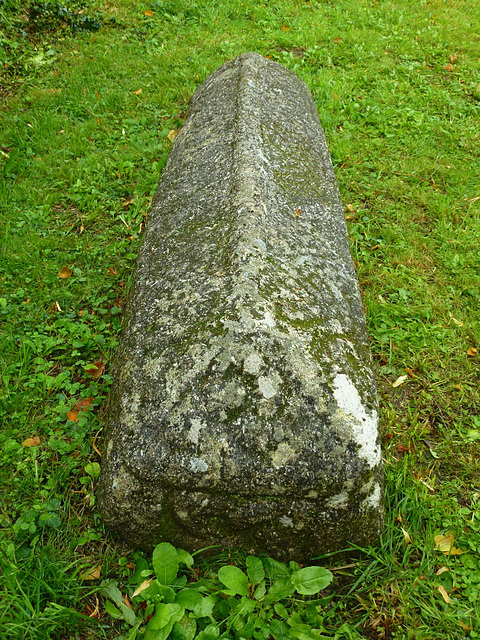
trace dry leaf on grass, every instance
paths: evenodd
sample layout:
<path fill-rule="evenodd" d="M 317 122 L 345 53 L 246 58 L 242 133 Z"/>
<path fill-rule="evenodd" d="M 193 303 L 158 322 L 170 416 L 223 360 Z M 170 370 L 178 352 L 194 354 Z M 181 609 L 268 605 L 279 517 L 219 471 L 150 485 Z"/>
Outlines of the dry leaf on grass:
<path fill-rule="evenodd" d="M 450 556 L 453 555 L 460 555 L 464 553 L 461 549 L 453 546 L 454 545 L 455 537 L 453 533 L 449 532 L 445 534 L 440 534 L 434 537 L 435 545 L 435 550 L 440 551 Z"/>
<path fill-rule="evenodd" d="M 69 267 L 63 267 L 58 273 L 58 277 L 62 279 L 66 279 L 72 276 L 73 272 Z"/>
<path fill-rule="evenodd" d="M 84 399 L 79 400 L 76 404 L 76 409 L 77 411 L 89 409 L 94 400 L 93 397 L 89 397 Z"/>
<path fill-rule="evenodd" d="M 472 347 L 470 347 L 467 351 L 467 355 L 473 357 L 477 356 L 478 352 L 478 348 Z"/>
<path fill-rule="evenodd" d="M 404 537 L 404 542 L 406 546 L 411 543 L 411 537 L 409 533 L 402 527 L 401 529 Z"/>
<path fill-rule="evenodd" d="M 97 596 L 95 595 L 96 604 L 94 609 L 88 604 L 86 604 L 86 613 L 89 617 L 94 618 L 98 618 L 100 617 L 99 612 L 99 601 Z"/>
<path fill-rule="evenodd" d="M 442 585 L 438 585 L 437 588 L 445 602 L 448 604 L 450 603 L 450 599 L 448 594 L 446 590 Z"/>
<path fill-rule="evenodd" d="M 100 578 L 102 565 L 98 565 L 88 570 L 82 574 L 80 575 L 79 579 L 83 581 L 88 580 L 95 580 Z"/>
<path fill-rule="evenodd" d="M 399 377 L 392 383 L 392 387 L 395 388 L 396 388 L 400 386 L 407 380 L 408 376 L 407 375 L 403 375 Z"/>
<path fill-rule="evenodd" d="M 149 587 L 153 581 L 153 578 L 145 580 L 137 587 L 137 588 L 134 592 L 132 597 L 136 597 Z"/>
<path fill-rule="evenodd" d="M 105 368 L 105 363 L 104 365 L 103 361 L 99 360 L 85 367 L 86 372 L 91 376 L 94 380 L 99 378 L 102 375 Z"/>
<path fill-rule="evenodd" d="M 171 143 L 176 137 L 178 132 L 175 129 L 171 129 L 167 135 L 166 137 Z"/>
<path fill-rule="evenodd" d="M 21 446 L 26 447 L 31 447 L 38 446 L 42 443 L 39 436 L 33 436 L 35 437 L 25 439 L 21 444 Z"/>

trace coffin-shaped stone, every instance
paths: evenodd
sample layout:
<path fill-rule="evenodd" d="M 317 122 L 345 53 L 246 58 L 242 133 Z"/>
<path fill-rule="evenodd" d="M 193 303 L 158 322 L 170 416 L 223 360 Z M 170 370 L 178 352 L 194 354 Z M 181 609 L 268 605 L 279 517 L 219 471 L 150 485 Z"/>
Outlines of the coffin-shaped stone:
<path fill-rule="evenodd" d="M 377 422 L 377 401 L 362 304 L 350 252 L 342 207 L 327 146 L 309 90 L 291 71 L 256 54 L 245 54 L 223 65 L 202 84 L 193 97 L 186 122 L 175 141 L 155 199 L 136 268 L 127 322 L 117 356 L 98 498 L 105 523 L 132 544 L 147 547 L 163 539 L 192 550 L 218 543 L 300 560 L 344 547 L 350 542 L 365 545 L 377 538 L 383 523 L 383 480 Z"/>

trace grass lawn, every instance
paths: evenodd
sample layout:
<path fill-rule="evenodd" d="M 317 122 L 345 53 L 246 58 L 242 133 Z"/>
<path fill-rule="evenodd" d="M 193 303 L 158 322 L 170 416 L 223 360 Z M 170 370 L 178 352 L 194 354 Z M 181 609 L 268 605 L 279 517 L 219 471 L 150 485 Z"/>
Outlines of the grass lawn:
<path fill-rule="evenodd" d="M 480 4 L 475 0 L 263 0 L 187 1 L 77 0 L 0 0 L 0 208 L 2 239 L 0 269 L 0 487 L 0 638 L 38 640 L 108 638 L 193 640 L 192 628 L 162 624 L 143 633 L 149 614 L 175 610 L 166 589 L 132 596 L 137 586 L 152 575 L 151 558 L 109 538 L 96 511 L 95 484 L 99 471 L 101 436 L 110 385 L 109 365 L 117 344 L 129 282 L 150 205 L 176 129 L 180 127 L 194 89 L 223 62 L 245 51 L 256 51 L 293 69 L 306 83 L 314 96 L 335 165 L 363 296 L 381 400 L 388 515 L 386 531 L 377 546 L 315 561 L 333 572 L 333 582 L 317 596 L 284 594 L 268 606 L 258 597 L 253 611 L 232 609 L 244 586 L 218 604 L 214 594 L 222 581 L 222 565 L 236 564 L 245 572 L 245 553 L 227 550 L 215 557 L 169 560 L 182 563 L 176 589 L 195 578 L 215 606 L 213 618 L 224 627 L 216 627 L 205 610 L 193 609 L 200 640 L 215 640 L 228 626 L 227 638 L 290 638 L 451 640 L 480 637 L 480 256 Z M 300 569 L 267 566 L 267 585 Z M 248 572 L 258 570 L 251 559 Z"/>

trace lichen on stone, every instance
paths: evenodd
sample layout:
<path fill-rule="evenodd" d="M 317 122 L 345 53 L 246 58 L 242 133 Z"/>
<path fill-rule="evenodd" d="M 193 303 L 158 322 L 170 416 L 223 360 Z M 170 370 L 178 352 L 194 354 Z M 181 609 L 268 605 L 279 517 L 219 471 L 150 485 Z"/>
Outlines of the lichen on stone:
<path fill-rule="evenodd" d="M 297 560 L 344 547 L 350 542 L 367 545 L 380 533 L 383 521 L 383 483 L 378 432 L 377 401 L 361 299 L 350 253 L 342 208 L 325 139 L 309 90 L 292 72 L 256 54 L 245 54 L 222 66 L 195 92 L 186 122 L 175 141 L 153 205 L 134 276 L 127 320 L 116 361 L 99 495 L 102 514 L 109 527 L 135 545 L 148 547 L 163 539 L 191 550 L 218 543 Z"/>

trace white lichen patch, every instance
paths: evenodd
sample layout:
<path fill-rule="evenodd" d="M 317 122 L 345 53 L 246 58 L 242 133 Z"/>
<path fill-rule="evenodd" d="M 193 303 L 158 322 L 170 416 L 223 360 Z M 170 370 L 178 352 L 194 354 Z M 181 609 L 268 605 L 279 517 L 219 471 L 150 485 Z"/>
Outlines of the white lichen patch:
<path fill-rule="evenodd" d="M 189 430 L 187 433 L 187 439 L 194 444 L 198 444 L 201 429 L 206 426 L 200 419 L 196 418 L 191 420 L 191 425 Z"/>
<path fill-rule="evenodd" d="M 282 467 L 286 465 L 286 463 L 296 455 L 295 451 L 287 442 L 281 442 L 275 451 L 272 456 L 272 461 L 273 467 L 277 469 Z"/>
<path fill-rule="evenodd" d="M 332 334 L 340 334 L 340 335 L 344 332 L 343 327 L 341 323 L 338 319 L 334 318 L 333 318 L 328 321 L 328 327 Z"/>
<path fill-rule="evenodd" d="M 140 394 L 136 393 L 131 394 L 126 396 L 122 399 L 122 420 L 125 425 L 129 428 L 134 428 L 139 426 L 138 414 L 140 407 Z"/>
<path fill-rule="evenodd" d="M 280 523 L 284 526 L 288 527 L 293 528 L 294 526 L 292 519 L 286 516 L 283 516 L 279 518 Z"/>
<path fill-rule="evenodd" d="M 378 430 L 378 418 L 377 413 L 374 409 L 371 413 L 368 413 L 363 405 L 358 391 L 346 374 L 337 374 L 333 382 L 334 392 L 334 397 L 340 410 L 350 418 L 350 424 L 354 438 L 360 447 L 359 451 L 359 455 L 367 461 L 370 467 L 374 467 L 380 463 L 381 459 L 381 453 L 380 448 L 377 442 Z"/>
<path fill-rule="evenodd" d="M 264 315 L 264 319 L 263 319 L 262 323 L 264 327 L 272 329 L 276 326 L 276 322 L 274 317 L 272 313 L 270 311 L 266 311 Z"/>
<path fill-rule="evenodd" d="M 197 472 L 204 473 L 208 470 L 209 466 L 203 459 L 199 458 L 191 458 L 190 461 L 190 470 L 194 472 Z"/>
<path fill-rule="evenodd" d="M 282 381 L 278 375 L 274 377 L 272 376 L 260 376 L 258 379 L 258 386 L 260 391 L 264 398 L 270 399 L 277 395 L 279 391 L 279 385 Z"/>
<path fill-rule="evenodd" d="M 164 364 L 162 358 L 155 358 L 149 357 L 151 358 L 146 358 L 143 367 L 143 371 L 145 375 L 150 377 L 154 377 L 161 371 Z"/>
<path fill-rule="evenodd" d="M 301 266 L 307 262 L 311 261 L 310 260 L 310 256 L 306 255 L 299 255 L 295 260 L 294 264 L 297 266 Z"/>
<path fill-rule="evenodd" d="M 380 484 L 376 483 L 372 492 L 369 496 L 363 500 L 362 505 L 369 508 L 379 508 L 381 501 L 381 489 Z"/>
<path fill-rule="evenodd" d="M 244 363 L 244 368 L 243 366 L 245 372 L 253 375 L 257 375 L 260 373 L 261 369 L 264 365 L 264 361 L 258 353 L 254 352 L 246 356 Z"/>
<path fill-rule="evenodd" d="M 232 381 L 228 383 L 223 390 L 219 395 L 223 403 L 227 406 L 231 408 L 235 408 L 240 406 L 243 402 L 246 395 L 246 391 L 243 387 Z"/>
<path fill-rule="evenodd" d="M 348 502 L 348 494 L 346 493 L 341 493 L 333 496 L 326 502 L 326 505 L 330 508 L 341 508 L 346 506 Z"/>
<path fill-rule="evenodd" d="M 259 249 L 262 253 L 266 253 L 267 251 L 267 246 L 263 240 L 259 238 L 254 238 L 252 242 L 252 245 Z"/>
<path fill-rule="evenodd" d="M 166 374 L 165 379 L 166 377 L 165 384 L 166 394 L 169 401 L 173 404 L 177 402 L 180 396 L 180 393 L 178 377 L 178 372 L 172 367 Z"/>

